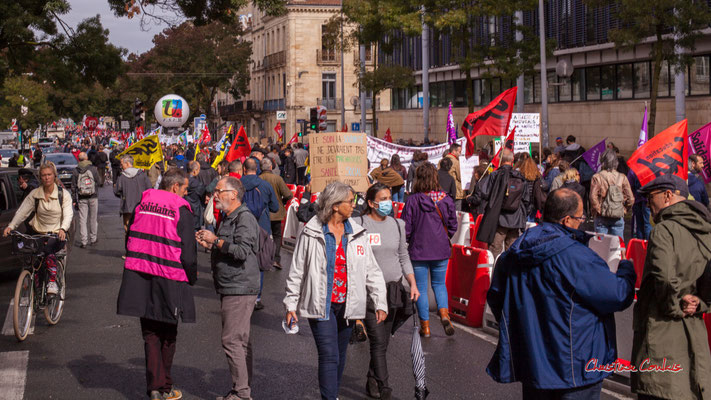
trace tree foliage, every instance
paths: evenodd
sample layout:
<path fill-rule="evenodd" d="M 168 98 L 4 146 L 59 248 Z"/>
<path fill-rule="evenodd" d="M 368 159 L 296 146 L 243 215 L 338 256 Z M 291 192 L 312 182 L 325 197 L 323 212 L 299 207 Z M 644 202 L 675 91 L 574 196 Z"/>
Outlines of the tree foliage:
<path fill-rule="evenodd" d="M 683 69 L 692 62 L 691 52 L 695 49 L 695 42 L 702 36 L 701 29 L 708 28 L 711 15 L 707 2 L 695 0 L 649 0 L 645 1 L 631 0 L 587 0 L 588 6 L 611 7 L 620 21 L 620 28 L 609 31 L 609 38 L 620 48 L 627 48 L 632 47 L 647 39 L 653 39 L 651 56 L 652 60 L 652 83 L 648 127 L 651 135 L 655 134 L 655 127 L 658 89 L 662 62 L 667 61 L 670 65 Z M 686 51 L 681 54 L 677 54 L 674 49 L 678 46 Z"/>
<path fill-rule="evenodd" d="M 16 76 L 7 78 L 0 93 L 3 101 L 0 104 L 0 126 L 9 126 L 12 119 L 17 119 L 24 130 L 30 129 L 34 130 L 38 124 L 44 124 L 55 116 L 50 105 L 48 85 L 39 83 L 27 76 Z M 27 111 L 26 115 L 22 115 L 22 106 L 27 107 Z"/>

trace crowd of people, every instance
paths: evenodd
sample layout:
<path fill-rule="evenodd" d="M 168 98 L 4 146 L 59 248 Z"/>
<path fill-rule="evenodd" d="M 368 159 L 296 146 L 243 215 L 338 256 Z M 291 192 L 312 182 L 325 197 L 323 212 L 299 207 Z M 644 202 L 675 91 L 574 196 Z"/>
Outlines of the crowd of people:
<path fill-rule="evenodd" d="M 570 135 L 542 154 L 516 153 L 504 148 L 494 162 L 491 148 L 482 149 L 468 189 L 463 183 L 460 162 L 462 147 L 454 142 L 435 166 L 425 152 L 415 151 L 408 170 L 397 153 L 369 172 L 370 188 L 360 194 L 344 183 L 332 182 L 312 202 L 307 150 L 303 144 L 254 146 L 248 158 L 214 163 L 218 152 L 202 152 L 192 145 L 162 145 L 164 160 L 145 170 L 134 167 L 134 159 L 118 145 L 108 153 L 101 138 L 86 139 L 81 146 L 66 145 L 62 151 L 74 153 L 78 161 L 70 192 L 61 188 L 52 163 L 40 165 L 40 185 L 26 169 L 19 177 L 27 198 L 3 234 L 7 235 L 35 211 L 29 223 L 34 232 L 58 232 L 63 241 L 76 206 L 81 247 L 97 244 L 97 194 L 109 169 L 113 191 L 121 200 L 119 211 L 126 234 L 125 266 L 118 301 L 118 313 L 140 318 L 146 358 L 147 395 L 152 399 L 179 399 L 183 393 L 173 385 L 170 370 L 176 347 L 178 321 L 195 323 L 195 307 L 191 287 L 197 280 L 197 255 L 200 248 L 209 253 L 215 289 L 220 298 L 222 341 L 233 383 L 223 400 L 251 399 L 252 352 L 250 334 L 251 313 L 265 308 L 261 296 L 266 271 L 282 269 L 281 226 L 293 194 L 287 185 L 306 185 L 296 216 L 305 224 L 296 243 L 286 280 L 284 330 L 292 331 L 305 319 L 312 331 L 318 355 L 319 386 L 322 399 L 337 399 L 350 341 L 369 340 L 371 360 L 364 389 L 369 398 L 392 399 L 386 356 L 390 338 L 409 317 L 419 318 L 421 337 L 431 337 L 429 290 L 431 286 L 442 330 L 448 337 L 456 334 L 450 317 L 445 279 L 451 254 L 451 239 L 458 228 L 458 210 L 482 217 L 475 240 L 486 245 L 496 260 L 487 301 L 500 326 L 499 344 L 486 371 L 498 382 L 523 382 L 523 399 L 599 398 L 603 379 L 613 371 L 617 357 L 630 356 L 633 366 L 661 365 L 664 358 L 680 366 L 676 374 L 632 372 L 632 389 L 645 399 L 702 398 L 711 376 L 711 360 L 702 313 L 708 311 L 709 300 L 696 290 L 711 255 L 711 220 L 706 189 L 699 176 L 704 160 L 689 156 L 689 182 L 674 176 L 662 176 L 642 186 L 612 143 L 600 156 L 601 168 L 596 172 L 580 157 L 586 150 Z M 624 238 L 630 221 L 632 237 L 648 240 L 648 253 L 634 314 L 634 347 L 631 355 L 617 355 L 613 314 L 630 306 L 634 298 L 636 273 L 630 262 L 623 260 L 615 273 L 587 244 L 590 237 L 581 227 Z M 401 218 L 395 218 L 393 202 L 404 202 Z"/>

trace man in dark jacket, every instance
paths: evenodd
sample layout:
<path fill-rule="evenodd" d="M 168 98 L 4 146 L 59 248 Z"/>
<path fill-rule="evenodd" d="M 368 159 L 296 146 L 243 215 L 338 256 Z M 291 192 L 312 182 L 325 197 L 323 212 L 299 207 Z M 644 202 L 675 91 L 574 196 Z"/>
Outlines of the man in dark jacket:
<path fill-rule="evenodd" d="M 116 146 L 111 152 L 109 156 L 109 161 L 111 166 L 112 178 L 112 183 L 115 185 L 119 176 L 121 172 L 121 163 L 119 155 L 124 151 L 123 146 Z"/>
<path fill-rule="evenodd" d="M 703 158 L 699 157 L 695 154 L 689 155 L 688 182 L 689 193 L 694 197 L 695 200 L 707 207 L 709 206 L 709 199 L 702 175 L 704 164 Z"/>
<path fill-rule="evenodd" d="M 201 171 L 201 165 L 196 161 L 190 161 L 188 164 L 187 171 L 189 178 L 189 182 L 186 199 L 190 205 L 193 214 L 195 225 L 195 231 L 199 230 L 202 226 L 203 214 L 204 209 L 203 205 L 203 201 L 205 194 L 205 187 L 199 178 L 199 174 Z"/>
<path fill-rule="evenodd" d="M 518 238 L 522 229 L 526 227 L 527 214 L 531 201 L 530 196 L 525 195 L 533 192 L 527 188 L 530 184 L 519 171 L 513 169 L 513 151 L 504 148 L 501 155 L 501 163 L 499 168 L 483 179 L 481 186 L 477 185 L 477 190 L 481 190 L 478 197 L 486 202 L 485 211 L 476 239 L 489 245 L 494 257 L 498 256 Z M 522 194 L 518 200 L 515 200 L 514 192 Z"/>
<path fill-rule="evenodd" d="M 92 161 L 93 164 L 96 168 L 98 173 L 99 179 L 97 183 L 98 186 L 103 187 L 106 173 L 106 169 L 108 161 L 108 157 L 104 150 L 104 147 L 101 145 L 99 145 L 97 150 Z"/>
<path fill-rule="evenodd" d="M 40 146 L 37 146 L 33 154 L 33 164 L 35 168 L 39 166 L 41 162 L 42 156 L 43 155 L 42 150 Z"/>
<path fill-rule="evenodd" d="M 196 319 L 193 295 L 191 287 L 197 281 L 197 254 L 196 239 L 192 229 L 192 215 L 183 199 L 188 185 L 188 178 L 184 171 L 175 169 L 166 172 L 161 182 L 161 191 L 150 190 L 145 198 L 145 212 L 139 208 L 132 215 L 126 237 L 127 258 L 117 303 L 117 314 L 140 318 L 141 328 L 145 344 L 147 391 L 151 400 L 178 399 L 182 397 L 182 392 L 174 387 L 171 377 L 172 360 L 176 349 L 177 327 L 180 318 L 185 323 L 194 323 Z M 149 256 L 164 253 L 162 239 L 179 242 L 179 262 L 162 259 Z M 146 225 L 159 224 L 167 229 L 156 229 L 157 241 L 145 237 Z M 166 211 L 159 217 L 151 210 Z M 175 208 L 177 208 L 178 219 L 175 223 Z"/>
<path fill-rule="evenodd" d="M 197 160 L 200 166 L 200 170 L 198 178 L 206 188 L 218 175 L 217 171 L 215 170 L 207 160 L 207 155 L 203 153 L 199 153 L 197 156 Z"/>
<path fill-rule="evenodd" d="M 538 226 L 527 230 L 508 250 L 501 254 L 495 266 L 491 286 L 487 295 L 487 301 L 499 325 L 499 341 L 486 372 L 499 383 L 522 382 L 524 399 L 599 399 L 602 387 L 602 381 L 614 371 L 617 358 L 614 313 L 626 309 L 633 302 L 636 276 L 631 262 L 624 260 L 620 262 L 616 273 L 611 272 L 606 262 L 587 246 L 590 236 L 577 229 L 584 219 L 582 198 L 570 189 L 558 189 L 549 194 L 544 207 L 544 222 Z"/>
<path fill-rule="evenodd" d="M 640 400 L 653 399 L 705 399 L 711 390 L 711 356 L 703 313 L 709 313 L 709 300 L 701 300 L 709 294 L 699 286 L 709 280 L 701 278 L 711 257 L 711 216 L 706 207 L 695 201 L 688 200 L 689 191 L 686 182 L 676 175 L 662 175 L 643 186 L 639 193 L 646 197 L 655 223 L 649 239 L 643 274 L 633 317 L 633 327 L 634 331 L 631 362 L 640 372 L 631 372 L 631 390 L 638 394 Z M 655 372 L 652 367 L 665 365 L 669 370 Z"/>
<path fill-rule="evenodd" d="M 122 199 L 119 211 L 122 216 L 125 230 L 128 232 L 129 220 L 136 206 L 140 201 L 143 192 L 151 188 L 151 182 L 147 175 L 141 170 L 133 167 L 133 157 L 130 155 L 124 155 L 121 159 L 121 166 L 123 170 L 114 187 L 114 194 Z"/>
<path fill-rule="evenodd" d="M 283 156 L 282 161 L 284 181 L 288 184 L 297 184 L 297 170 L 295 161 L 292 150 L 289 146 L 282 152 Z"/>
<path fill-rule="evenodd" d="M 252 361 L 252 353 L 250 337 L 250 321 L 257 295 L 260 289 L 260 278 L 257 254 L 259 250 L 259 237 L 257 220 L 243 202 L 245 189 L 240 180 L 233 177 L 224 177 L 217 183 L 214 196 L 214 207 L 226 214 L 215 234 L 203 229 L 196 234 L 200 246 L 212 249 L 211 263 L 215 287 L 221 299 L 222 329 L 222 344 L 226 354 L 232 379 L 232 389 L 226 396 L 217 398 L 227 400 L 250 399 L 251 391 L 249 386 Z"/>
<path fill-rule="evenodd" d="M 281 227 L 281 223 L 286 216 L 286 211 L 284 205 L 288 203 L 293 197 L 293 195 L 282 178 L 272 171 L 279 171 L 273 168 L 271 157 L 264 157 L 261 162 L 261 168 L 263 172 L 260 176 L 261 179 L 269 183 L 274 191 L 279 205 L 279 210 L 275 213 L 270 213 L 270 219 L 275 248 L 273 267 L 282 270 L 280 262 L 281 259 L 280 254 L 282 234 Z"/>
<path fill-rule="evenodd" d="M 34 175 L 30 169 L 21 168 L 18 172 L 18 184 L 20 188 L 23 192 L 21 200 L 24 200 L 29 194 L 31 192 L 38 187 L 39 187 L 39 183 Z"/>
<path fill-rule="evenodd" d="M 90 162 L 86 153 L 79 153 L 79 163 L 72 174 L 72 183 L 71 187 L 73 200 L 79 211 L 78 220 L 80 235 L 80 247 L 84 248 L 89 244 L 93 245 L 97 243 L 98 217 L 98 189 L 99 175 L 96 168 Z"/>
<path fill-rule="evenodd" d="M 449 172 L 452 167 L 452 158 L 446 157 L 440 161 L 439 166 L 438 175 L 440 186 L 442 191 L 446 192 L 453 200 L 456 200 L 457 189 L 456 184 L 454 179 Z"/>

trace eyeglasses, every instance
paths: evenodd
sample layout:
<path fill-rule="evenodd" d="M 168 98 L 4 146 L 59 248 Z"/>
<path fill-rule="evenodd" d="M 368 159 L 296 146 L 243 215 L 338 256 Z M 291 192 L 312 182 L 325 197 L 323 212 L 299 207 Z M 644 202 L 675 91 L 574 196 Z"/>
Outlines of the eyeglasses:
<path fill-rule="evenodd" d="M 236 191 L 233 189 L 217 189 L 217 187 L 214 191 L 215 194 L 222 194 L 223 192 Z"/>
<path fill-rule="evenodd" d="M 344 203 L 350 205 L 354 207 L 356 206 L 356 198 L 352 199 L 354 200 L 348 201 L 349 200 L 339 202 L 339 204 L 343 204 Z"/>
<path fill-rule="evenodd" d="M 575 219 L 581 222 L 585 222 L 586 218 L 586 217 L 583 213 L 583 215 L 579 217 L 573 216 L 569 216 L 570 218 Z"/>
<path fill-rule="evenodd" d="M 655 191 L 657 192 L 652 192 L 648 194 L 647 194 L 646 198 L 648 202 L 656 195 L 662 193 L 664 193 L 664 191 Z"/>

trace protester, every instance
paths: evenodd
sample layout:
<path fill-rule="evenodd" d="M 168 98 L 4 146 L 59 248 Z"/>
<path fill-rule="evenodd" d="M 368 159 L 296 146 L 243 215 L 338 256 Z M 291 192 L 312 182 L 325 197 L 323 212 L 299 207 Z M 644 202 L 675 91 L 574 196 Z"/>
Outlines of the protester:
<path fill-rule="evenodd" d="M 527 153 L 521 153 L 526 155 L 526 157 L 522 157 L 515 167 L 523 176 L 528 183 L 528 187 L 529 193 L 524 194 L 530 199 L 529 207 L 526 214 L 528 222 L 535 222 L 538 212 L 542 212 L 546 199 L 546 193 L 542 187 L 542 180 L 540 171 L 533 160 L 529 157 Z"/>
<path fill-rule="evenodd" d="M 208 161 L 207 156 L 203 153 L 199 153 L 196 157 L 196 161 L 198 162 L 200 167 L 200 171 L 198 175 L 198 178 L 204 187 L 209 186 L 212 181 L 218 177 L 218 172 L 214 169 L 213 169 Z"/>
<path fill-rule="evenodd" d="M 293 195 L 282 178 L 273 172 L 279 170 L 273 168 L 272 157 L 264 157 L 261 162 L 262 174 L 258 177 L 270 184 L 275 194 L 279 208 L 277 212 L 270 213 L 270 219 L 272 236 L 275 244 L 275 252 L 273 258 L 273 267 L 282 270 L 280 251 L 281 247 L 282 233 L 281 224 L 286 216 L 286 211 L 284 205 L 288 203 L 293 197 Z"/>
<path fill-rule="evenodd" d="M 250 321 L 257 295 L 260 289 L 260 279 L 257 255 L 259 248 L 258 222 L 243 202 L 245 190 L 240 180 L 233 177 L 225 177 L 218 182 L 213 196 L 215 207 L 226 215 L 215 233 L 205 230 L 195 233 L 199 245 L 212 250 L 211 263 L 215 288 L 220 297 L 222 324 L 222 343 L 227 359 L 232 381 L 231 391 L 217 400 L 231 400 L 250 399 L 251 395 L 252 345 L 250 338 Z"/>
<path fill-rule="evenodd" d="M 272 186 L 257 175 L 258 171 L 257 161 L 253 158 L 247 158 L 243 165 L 243 175 L 240 179 L 244 186 L 245 192 L 244 197 L 242 201 L 255 217 L 259 225 L 268 235 L 272 234 L 270 214 L 279 211 L 279 207 L 277 198 Z M 263 284 L 264 268 L 271 268 L 262 264 L 260 274 L 260 290 L 255 303 L 255 309 L 260 310 L 264 308 L 261 299 L 261 293 Z"/>
<path fill-rule="evenodd" d="M 487 176 L 477 188 L 480 192 L 477 196 L 485 203 L 483 217 L 476 238 L 480 242 L 488 244 L 494 257 L 498 256 L 518 238 L 522 229 L 526 228 L 527 213 L 531 207 L 530 184 L 520 172 L 513 169 L 513 153 L 508 149 L 504 149 L 501 153 L 501 159 L 499 168 Z"/>
<path fill-rule="evenodd" d="M 388 306 L 388 316 L 384 323 L 378 324 L 376 310 L 371 302 L 367 302 L 365 322 L 370 343 L 370 366 L 367 375 L 366 391 L 370 397 L 386 400 L 392 399 L 392 389 L 389 384 L 389 378 L 386 355 L 390 338 L 394 331 L 412 315 L 412 301 L 418 299 L 420 295 L 416 283 L 412 265 L 408 253 L 406 238 L 406 229 L 404 220 L 392 218 L 392 197 L 389 187 L 377 182 L 369 188 L 366 194 L 367 209 L 365 215 L 355 219 L 368 233 L 374 256 L 386 282 Z M 410 292 L 402 283 L 403 279 L 407 280 Z"/>
<path fill-rule="evenodd" d="M 555 179 L 561 172 L 559 166 L 561 161 L 558 154 L 549 154 L 546 160 L 547 170 L 543 173 L 544 177 L 543 188 L 547 191 L 551 192 L 551 187 Z"/>
<path fill-rule="evenodd" d="M 17 179 L 19 188 L 23 190 L 21 200 L 22 202 L 32 191 L 40 186 L 39 182 L 37 180 L 31 170 L 22 168 L 18 172 L 18 177 Z"/>
<path fill-rule="evenodd" d="M 282 163 L 284 171 L 283 175 L 285 183 L 290 184 L 297 184 L 297 170 L 296 163 L 294 158 L 292 149 L 288 146 L 283 153 Z"/>
<path fill-rule="evenodd" d="M 124 155 L 121 159 L 121 167 L 123 170 L 116 183 L 113 191 L 116 196 L 121 198 L 121 202 L 119 212 L 122 216 L 125 231 L 128 231 L 129 223 L 130 218 L 135 208 L 141 200 L 142 193 L 152 187 L 151 183 L 147 175 L 141 170 L 133 167 L 133 157 L 130 155 Z"/>
<path fill-rule="evenodd" d="M 454 200 L 456 199 L 457 191 L 457 187 L 454 179 L 450 173 L 452 166 L 452 158 L 446 157 L 441 159 L 437 173 L 440 186 L 440 190 L 446 193 Z"/>
<path fill-rule="evenodd" d="M 384 184 L 388 187 L 393 191 L 398 191 L 399 193 L 400 188 L 404 186 L 404 181 L 399 173 L 389 166 L 389 162 L 387 158 L 383 158 L 380 163 L 380 166 L 374 169 L 369 174 L 377 181 Z"/>
<path fill-rule="evenodd" d="M 469 196 L 465 199 L 468 207 L 468 210 L 475 219 L 479 215 L 483 214 L 485 209 L 486 203 L 481 197 L 482 191 L 481 185 L 484 183 L 482 178 L 486 172 L 487 168 L 486 164 L 481 163 L 476 167 L 474 168 L 473 175 L 470 185 Z"/>
<path fill-rule="evenodd" d="M 425 337 L 430 337 L 428 289 L 428 279 L 431 275 L 431 284 L 439 312 L 440 318 L 446 334 L 450 336 L 455 333 L 448 314 L 448 298 L 445 280 L 448 262 L 451 252 L 450 238 L 454 235 L 458 227 L 456 211 L 453 199 L 440 190 L 437 171 L 433 164 L 427 162 L 417 168 L 413 188 L 413 192 L 406 201 L 401 217 L 405 221 L 409 255 L 413 266 L 419 292 L 424 294 L 416 302 L 421 325 L 420 334 Z"/>
<path fill-rule="evenodd" d="M 709 295 L 698 291 L 701 274 L 708 273 L 708 261 L 711 257 L 711 216 L 707 208 L 695 201 L 687 200 L 689 193 L 687 182 L 675 175 L 662 175 L 648 183 L 638 192 L 647 198 L 655 224 L 649 239 L 644 270 L 634 309 L 633 324 L 634 333 L 631 363 L 639 368 L 665 365 L 674 368 L 674 372 L 653 373 L 642 371 L 631 373 L 631 389 L 642 399 L 701 399 L 706 397 L 705 390 L 710 389 L 711 363 L 707 332 L 702 313 L 709 312 L 709 303 L 698 298 Z"/>
<path fill-rule="evenodd" d="M 566 169 L 566 171 L 560 175 L 559 175 L 564 183 L 561 187 L 569 189 L 575 191 L 583 200 L 586 196 L 585 188 L 580 184 L 580 175 L 578 171 L 574 168 L 571 167 Z"/>
<path fill-rule="evenodd" d="M 297 242 L 286 284 L 284 303 L 286 310 L 285 321 L 288 327 L 298 322 L 297 311 L 302 318 L 308 318 L 318 352 L 318 373 L 321 398 L 325 400 L 337 399 L 346 360 L 346 355 L 352 328 L 349 320 L 366 318 L 366 302 L 372 302 L 376 317 L 376 325 L 387 319 L 386 287 L 381 270 L 373 254 L 366 230 L 350 219 L 355 201 L 354 193 L 351 187 L 340 182 L 334 182 L 325 187 L 319 198 L 320 207 L 317 217 L 312 218 L 305 226 Z M 311 289 L 324 287 L 325 291 Z"/>
<path fill-rule="evenodd" d="M 100 180 L 99 174 L 95 166 L 89 161 L 86 153 L 79 153 L 79 163 L 72 174 L 72 198 L 78 209 L 78 220 L 80 236 L 80 247 L 85 248 L 88 244 L 95 245 L 98 240 L 97 234 L 98 228 L 98 194 L 97 185 Z"/>
<path fill-rule="evenodd" d="M 461 211 L 462 207 L 462 202 L 465 197 L 465 193 L 462 188 L 462 178 L 459 160 L 461 153 L 461 145 L 455 142 L 450 145 L 449 152 L 444 158 L 449 158 L 452 162 L 452 166 L 449 170 L 449 173 L 454 179 L 456 187 L 456 197 L 454 197 L 456 209 L 457 211 Z"/>
<path fill-rule="evenodd" d="M 33 156 L 33 165 L 35 168 L 39 166 L 41 162 L 43 153 L 40 147 L 38 146 L 34 149 Z"/>
<path fill-rule="evenodd" d="M 196 231 L 200 230 L 203 224 L 203 216 L 204 208 L 203 201 L 205 194 L 205 187 L 201 181 L 199 176 L 201 171 L 200 163 L 196 161 L 188 161 L 187 172 L 189 178 L 189 182 L 187 192 L 185 198 L 189 204 L 193 215 L 194 229 Z"/>
<path fill-rule="evenodd" d="M 117 304 L 117 314 L 139 317 L 144 343 L 146 366 L 147 392 L 151 400 L 180 399 L 183 392 L 174 386 L 171 374 L 172 362 L 176 350 L 177 328 L 178 322 L 191 323 L 196 322 L 196 311 L 191 287 L 197 280 L 197 260 L 196 243 L 192 228 L 194 224 L 188 203 L 183 199 L 188 187 L 188 176 L 183 170 L 170 169 L 161 180 L 161 190 L 149 189 L 143 193 L 140 203 L 132 215 L 126 235 L 126 259 Z M 178 245 L 167 245 L 167 241 Z"/>
<path fill-rule="evenodd" d="M 569 163 L 565 160 L 561 160 L 557 163 L 558 167 L 559 174 L 553 179 L 549 188 L 549 191 L 553 191 L 558 189 L 562 187 L 565 181 L 563 179 L 562 175 L 571 167 Z"/>
<path fill-rule="evenodd" d="M 307 167 L 306 166 L 306 160 L 309 156 L 309 152 L 305 150 L 302 143 L 296 143 L 296 148 L 294 151 L 294 156 L 295 164 L 297 168 L 297 181 L 299 185 L 305 185 L 306 183 L 305 175 Z"/>
<path fill-rule="evenodd" d="M 393 154 L 391 157 L 390 164 L 392 169 L 399 173 L 404 183 L 407 177 L 407 170 L 401 163 L 400 156 L 397 154 Z M 392 194 L 394 202 L 404 202 L 405 189 L 405 185 L 400 185 L 398 192 L 393 191 Z"/>
<path fill-rule="evenodd" d="M 418 167 L 427 162 L 428 157 L 427 153 L 425 153 L 419 150 L 415 150 L 413 154 L 413 158 L 409 168 L 406 183 L 406 193 L 412 193 L 415 177 L 415 173 Z"/>
<path fill-rule="evenodd" d="M 191 161 L 196 160 L 196 151 L 195 150 L 194 143 L 189 143 L 185 155 L 187 161 Z M 202 166 L 201 164 L 201 168 L 202 170 Z M 197 161 L 201 161 L 199 160 L 197 160 Z"/>
<path fill-rule="evenodd" d="M 280 145 L 274 144 L 269 147 L 269 151 L 266 158 L 269 158 L 273 166 L 272 171 L 276 176 L 282 176 L 281 167 L 281 159 L 279 153 Z"/>
<path fill-rule="evenodd" d="M 630 186 L 633 192 L 635 200 L 632 209 L 632 237 L 644 240 L 648 240 L 652 229 L 650 221 L 650 210 L 648 206 L 646 197 L 640 194 L 641 185 L 634 171 L 630 170 L 627 175 Z"/>
<path fill-rule="evenodd" d="M 691 196 L 697 201 L 707 207 L 709 206 L 709 197 L 704 182 L 702 173 L 704 166 L 704 159 L 694 154 L 690 154 L 688 162 L 689 163 L 688 170 L 688 185 Z"/>
<path fill-rule="evenodd" d="M 634 195 L 627 177 L 616 170 L 618 162 L 617 156 L 613 149 L 606 149 L 600 157 L 601 171 L 595 174 L 592 179 L 590 194 L 590 205 L 594 219 L 595 233 L 610 234 L 624 238 L 624 216 L 631 209 L 634 202 Z"/>
<path fill-rule="evenodd" d="M 14 153 L 8 162 L 8 167 L 13 168 L 18 168 L 19 166 L 18 161 L 19 157 L 18 153 Z"/>
<path fill-rule="evenodd" d="M 112 177 L 112 181 L 113 185 L 115 185 L 122 170 L 121 167 L 121 163 L 119 155 L 123 152 L 123 146 L 115 146 L 110 153 L 109 157 L 109 161 L 111 169 Z"/>
<path fill-rule="evenodd" d="M 182 148 L 176 148 L 175 152 L 173 153 L 175 154 L 172 160 L 175 164 L 176 167 L 181 169 L 184 170 L 186 169 L 187 161 L 184 155 Z"/>
<path fill-rule="evenodd" d="M 562 137 L 556 137 L 555 141 L 556 145 L 556 146 L 553 151 L 554 154 L 559 154 L 565 151 L 566 147 L 563 143 L 563 141 Z"/>
<path fill-rule="evenodd" d="M 97 150 L 92 161 L 93 165 L 96 167 L 99 178 L 97 182 L 99 187 L 103 187 L 106 175 L 106 170 L 108 162 L 108 156 L 104 151 L 104 147 L 101 145 L 99 145 Z"/>
<path fill-rule="evenodd" d="M 496 262 L 487 301 L 499 326 L 499 342 L 486 371 L 496 381 L 501 383 L 522 382 L 524 399 L 599 399 L 604 378 L 612 374 L 611 370 L 606 372 L 589 369 L 592 362 L 597 366 L 614 366 L 617 359 L 616 349 L 614 312 L 628 308 L 634 298 L 635 271 L 630 261 L 621 261 L 616 273 L 611 273 L 606 262 L 587 246 L 588 235 L 577 229 L 584 219 L 582 198 L 570 189 L 560 189 L 550 193 L 544 206 L 543 221 L 539 226 L 527 230 Z"/>

